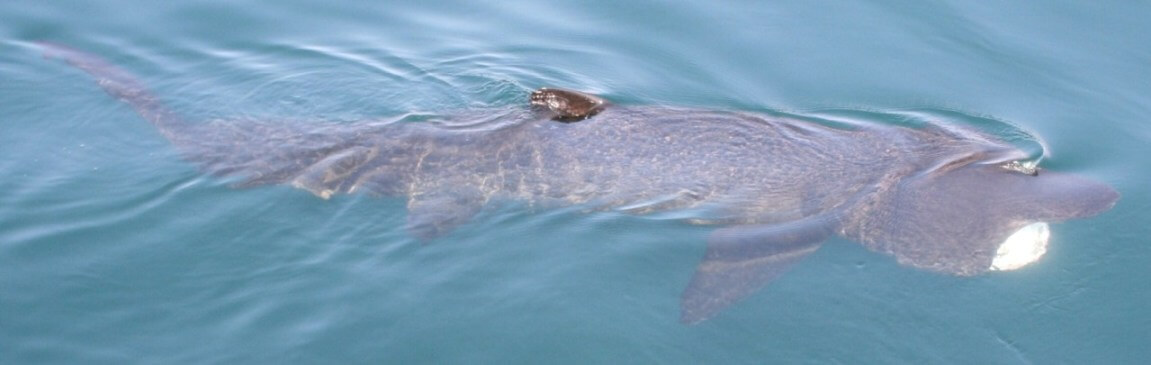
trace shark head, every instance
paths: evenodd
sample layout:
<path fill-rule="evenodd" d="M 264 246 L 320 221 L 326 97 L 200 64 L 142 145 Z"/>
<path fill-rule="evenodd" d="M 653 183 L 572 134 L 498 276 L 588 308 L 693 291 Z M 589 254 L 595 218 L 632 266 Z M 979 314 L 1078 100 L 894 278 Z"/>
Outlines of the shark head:
<path fill-rule="evenodd" d="M 991 270 L 1014 270 L 1035 261 L 1045 253 L 1049 234 L 1048 223 L 1091 217 L 1109 210 L 1118 200 L 1119 194 L 1106 184 L 1076 175 L 1021 167 L 1020 163 L 1012 161 L 1004 163 L 970 163 L 960 166 L 951 166 L 904 179 L 896 184 L 878 199 L 861 224 L 848 229 L 848 236 L 854 236 L 871 249 L 892 255 L 902 264 L 925 269 L 959 275 L 974 275 Z"/>

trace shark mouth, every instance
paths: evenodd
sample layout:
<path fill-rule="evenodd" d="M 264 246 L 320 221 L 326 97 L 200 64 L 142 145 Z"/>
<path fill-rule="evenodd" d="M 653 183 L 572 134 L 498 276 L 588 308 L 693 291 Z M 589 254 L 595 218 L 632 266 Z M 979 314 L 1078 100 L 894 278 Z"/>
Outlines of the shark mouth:
<path fill-rule="evenodd" d="M 1036 261 L 1045 254 L 1050 234 L 1048 224 L 1044 222 L 1036 222 L 1021 228 L 1008 237 L 998 248 L 994 259 L 989 269 L 993 271 L 1008 271 L 1018 269 Z"/>

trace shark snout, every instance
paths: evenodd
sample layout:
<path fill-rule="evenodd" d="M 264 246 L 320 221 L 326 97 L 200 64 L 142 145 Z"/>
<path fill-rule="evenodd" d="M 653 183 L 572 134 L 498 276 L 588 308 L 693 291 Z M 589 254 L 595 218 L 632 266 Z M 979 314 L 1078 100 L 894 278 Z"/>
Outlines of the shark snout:
<path fill-rule="evenodd" d="M 1039 191 L 1041 195 L 1042 204 L 1047 210 L 1044 215 L 1055 220 L 1064 220 L 1091 217 L 1107 211 L 1114 207 L 1120 197 L 1120 193 L 1107 184 L 1089 178 L 1071 174 L 1044 171 L 1037 176 L 1040 181 Z"/>

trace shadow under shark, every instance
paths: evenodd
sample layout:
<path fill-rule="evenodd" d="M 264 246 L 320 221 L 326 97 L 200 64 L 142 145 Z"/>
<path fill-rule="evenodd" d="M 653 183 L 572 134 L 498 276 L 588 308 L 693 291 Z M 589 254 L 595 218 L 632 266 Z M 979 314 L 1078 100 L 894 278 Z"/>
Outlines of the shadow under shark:
<path fill-rule="evenodd" d="M 468 221 L 487 202 L 515 199 L 536 207 L 579 205 L 594 209 L 615 209 L 637 214 L 671 210 L 691 212 L 689 222 L 722 226 L 708 237 L 706 254 L 682 297 L 682 322 L 698 323 L 769 283 L 834 235 L 845 237 L 907 265 L 936 272 L 966 276 L 1024 266 L 1043 254 L 1047 240 L 1047 223 L 1087 217 L 1109 210 L 1120 197 L 1110 186 L 1078 176 L 1039 170 L 1019 162 L 1029 156 L 1001 140 L 964 127 L 939 125 L 913 127 L 863 123 L 831 126 L 786 116 L 655 106 L 614 106 L 593 95 L 559 89 L 539 89 L 529 97 L 533 108 L 511 108 L 483 115 L 461 114 L 458 118 L 499 118 L 509 121 L 495 130 L 471 131 L 447 129 L 430 123 L 282 124 L 241 121 L 186 122 L 169 110 L 135 78 L 95 56 L 57 45 L 42 44 L 47 56 L 57 57 L 93 76 L 109 95 L 124 101 L 159 129 L 189 159 L 215 175 L 237 177 L 243 186 L 287 183 L 326 198 L 343 192 L 407 197 L 407 230 L 422 240 L 433 239 Z"/>

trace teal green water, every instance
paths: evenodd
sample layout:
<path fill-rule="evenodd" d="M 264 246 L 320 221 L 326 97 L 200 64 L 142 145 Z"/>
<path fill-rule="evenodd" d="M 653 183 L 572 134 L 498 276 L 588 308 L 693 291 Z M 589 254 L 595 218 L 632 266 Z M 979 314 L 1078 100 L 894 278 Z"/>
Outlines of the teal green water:
<path fill-rule="evenodd" d="M 1151 357 L 1151 243 L 1151 21 L 1151 3 L 1055 1 L 1008 4 L 909 1 L 661 2 L 440 1 L 373 3 L 199 1 L 180 4 L 20 0 L 0 3 L 0 363 L 543 363 L 1139 363 Z M 104 56 L 138 76 L 177 111 L 194 119 L 242 115 L 263 119 L 348 121 L 521 103 L 529 89 L 549 85 L 592 91 L 625 104 L 683 105 L 718 109 L 804 111 L 827 109 L 954 111 L 1008 122 L 1042 137 L 1048 155 L 1043 166 L 1106 181 L 1123 194 L 1115 209 L 1097 218 L 1054 225 L 1050 251 L 1042 261 L 1019 271 L 959 279 L 906 268 L 848 241 L 834 241 L 764 290 L 699 326 L 678 323 L 679 296 L 703 250 L 708 229 L 661 218 L 611 213 L 490 211 L 440 241 L 422 246 L 402 230 L 404 201 L 347 195 L 325 201 L 286 186 L 236 189 L 184 162 L 158 132 L 76 70 L 43 58 L 31 42 L 44 40 L 70 45 Z"/>

